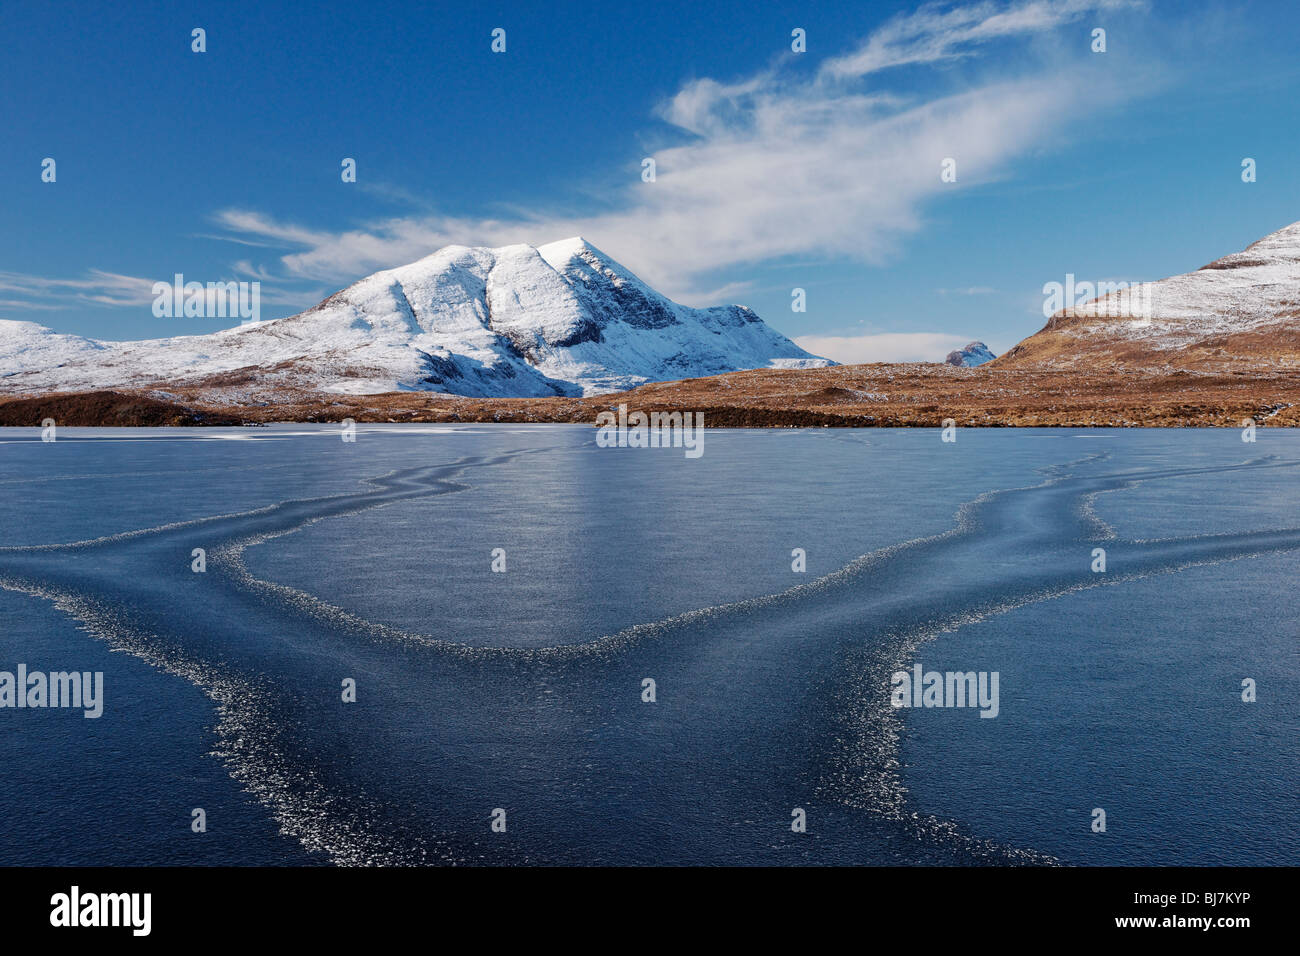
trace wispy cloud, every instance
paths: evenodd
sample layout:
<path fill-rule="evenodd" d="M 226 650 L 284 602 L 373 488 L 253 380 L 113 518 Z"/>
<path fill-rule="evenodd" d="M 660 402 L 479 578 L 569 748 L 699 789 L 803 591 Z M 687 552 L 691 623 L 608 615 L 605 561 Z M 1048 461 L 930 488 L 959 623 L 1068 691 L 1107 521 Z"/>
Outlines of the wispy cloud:
<path fill-rule="evenodd" d="M 961 288 L 941 288 L 937 290 L 938 294 L 942 296 L 954 295 L 967 296 L 979 296 L 995 294 L 997 290 L 991 287 L 983 286 L 973 286 Z"/>
<path fill-rule="evenodd" d="M 92 269 L 80 278 L 50 278 L 11 272 L 0 272 L 0 290 L 18 296 L 10 301 L 14 306 L 36 308 L 55 308 L 69 304 L 117 306 L 126 306 L 150 303 L 154 299 L 151 291 L 153 280 Z"/>
<path fill-rule="evenodd" d="M 956 6 L 928 4 L 912 14 L 895 17 L 875 32 L 853 53 L 828 60 L 822 67 L 823 75 L 834 77 L 858 77 L 900 66 L 935 63 L 974 55 L 978 47 L 993 41 L 1020 38 L 1053 30 L 1077 21 L 1086 14 L 1144 7 L 1142 0 L 1027 0 L 1017 3 L 983 2 Z"/>
<path fill-rule="evenodd" d="M 886 22 L 850 51 L 805 71 L 794 56 L 745 78 L 691 80 L 656 108 L 656 115 L 676 129 L 674 141 L 655 150 L 656 182 L 641 181 L 639 154 L 629 160 L 625 183 L 599 213 L 580 215 L 541 208 L 480 217 L 439 214 L 396 184 L 375 184 L 370 192 L 386 202 L 404 203 L 413 211 L 340 230 L 312 228 L 263 211 L 235 208 L 216 212 L 217 236 L 249 249 L 274 248 L 280 254 L 263 262 L 247 257 L 231 264 L 236 273 L 267 283 L 263 301 L 298 301 L 367 273 L 413 261 L 447 244 L 539 244 L 580 233 L 664 291 L 695 305 L 743 292 L 731 267 L 790 260 L 885 262 L 908 235 L 924 227 L 926 207 L 945 194 L 1014 175 L 1014 162 L 1029 153 L 1066 146 L 1086 115 L 1137 93 L 1140 85 L 1117 71 L 1094 71 L 1085 84 L 1078 78 L 1087 43 L 1076 37 L 1065 54 L 1053 35 L 1090 13 L 1142 6 L 1137 0 L 986 0 L 969 6 L 931 4 Z M 79 279 L 45 279 L 0 273 L 0 292 L 11 291 L 15 301 L 133 305 L 148 301 L 152 280 L 94 271 Z M 982 73 L 890 88 L 891 68 L 977 57 L 994 40 L 1018 42 L 1018 57 L 999 55 L 982 64 Z M 957 160 L 957 183 L 941 182 L 940 165 L 945 158 Z"/>
<path fill-rule="evenodd" d="M 151 308 L 155 298 L 153 289 L 156 282 L 172 283 L 174 275 L 147 277 L 132 276 L 92 269 L 80 277 L 70 278 L 36 276 L 8 271 L 0 271 L 0 293 L 8 293 L 0 302 L 0 307 L 17 314 L 27 311 L 53 311 L 76 307 L 92 306 L 118 308 L 129 307 Z M 294 291 L 268 290 L 259 297 L 264 304 L 300 305 L 304 300 L 304 292 L 300 289 Z M 203 277 L 188 275 L 186 281 L 218 282 L 230 281 L 224 277 Z M 329 294 L 323 290 L 316 290 L 316 298 Z M 284 280 L 276 276 L 273 281 L 278 284 Z M 307 292 L 305 297 L 309 300 L 313 292 Z"/>
<path fill-rule="evenodd" d="M 884 23 L 851 53 L 827 60 L 811 73 L 798 73 L 787 63 L 730 83 L 704 77 L 685 84 L 656 111 L 685 141 L 656 150 L 657 181 L 641 182 L 639 160 L 629 163 L 627 184 L 607 211 L 588 216 L 536 212 L 483 218 L 424 214 L 387 218 L 342 231 L 314 230 L 251 210 L 227 209 L 216 219 L 236 240 L 281 242 L 288 250 L 279 265 L 291 276 L 336 282 L 414 260 L 446 244 L 537 244 L 580 233 L 668 293 L 695 302 L 721 285 L 710 272 L 798 255 L 879 263 L 895 251 L 902 238 L 923 226 L 923 208 L 943 193 L 1007 176 L 1014 160 L 1032 151 L 1064 144 L 1082 116 L 1135 93 L 1131 83 L 1112 73 L 1092 75 L 1088 84 L 1078 82 L 1078 60 L 1088 55 L 1086 41 L 1075 41 L 1076 55 L 1063 57 L 1055 42 L 1035 56 L 1031 42 L 1076 21 L 1088 12 L 1141 6 L 1131 0 L 989 1 L 969 6 L 931 6 Z M 1018 40 L 1029 47 L 1014 68 L 1000 59 L 984 79 L 926 94 L 864 85 L 886 68 L 976 56 L 982 45 L 996 39 Z M 940 182 L 940 163 L 949 156 L 957 161 L 958 183 Z"/>

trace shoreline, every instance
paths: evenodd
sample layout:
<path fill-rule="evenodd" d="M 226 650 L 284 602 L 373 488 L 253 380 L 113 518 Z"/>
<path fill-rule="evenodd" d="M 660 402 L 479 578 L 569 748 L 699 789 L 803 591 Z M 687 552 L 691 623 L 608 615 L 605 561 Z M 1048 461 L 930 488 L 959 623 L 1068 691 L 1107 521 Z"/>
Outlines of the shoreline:
<path fill-rule="evenodd" d="M 47 417 L 70 426 L 222 426 L 353 421 L 357 423 L 564 423 L 597 425 L 597 415 L 622 405 L 641 412 L 695 412 L 710 428 L 887 427 L 1146 427 L 1300 427 L 1300 375 L 1290 368 L 1248 373 L 1234 370 L 1114 369 L 1099 373 L 995 367 L 960 368 L 930 363 L 861 365 L 799 370 L 759 369 L 694 379 L 645 384 L 626 391 L 583 397 L 479 398 L 416 390 L 368 394 L 325 393 L 290 382 L 260 377 L 254 369 L 216 381 L 50 393 L 0 395 L 0 426 L 39 426 Z"/>

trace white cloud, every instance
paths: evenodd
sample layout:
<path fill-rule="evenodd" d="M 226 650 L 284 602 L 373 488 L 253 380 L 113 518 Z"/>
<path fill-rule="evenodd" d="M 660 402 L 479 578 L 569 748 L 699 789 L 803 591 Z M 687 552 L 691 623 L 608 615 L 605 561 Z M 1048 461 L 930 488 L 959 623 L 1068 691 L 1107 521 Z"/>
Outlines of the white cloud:
<path fill-rule="evenodd" d="M 6 271 L 0 272 L 0 292 L 12 293 L 15 297 L 0 300 L 0 306 L 20 312 L 29 310 L 46 311 L 91 305 L 113 307 L 151 307 L 156 297 L 153 290 L 155 282 L 173 283 L 174 273 L 151 278 L 132 276 L 93 269 L 80 278 L 45 277 Z M 299 294 L 271 291 L 259 297 L 264 304 L 301 305 L 304 297 L 300 290 Z M 192 275 L 186 277 L 187 281 L 218 282 L 232 281 L 223 276 L 203 277 Z M 246 262 L 235 267 L 237 272 L 249 272 Z M 328 292 L 316 289 L 316 299 L 323 298 Z"/>
<path fill-rule="evenodd" d="M 952 335 L 944 333 L 919 332 L 915 333 L 881 333 L 846 336 L 807 335 L 794 338 L 794 342 L 802 348 L 814 354 L 831 359 L 842 364 L 858 364 L 874 362 L 942 362 L 949 352 L 963 348 L 971 341 L 970 337 Z"/>
<path fill-rule="evenodd" d="M 822 67 L 822 74 L 833 77 L 859 77 L 897 66 L 932 63 L 972 55 L 975 47 L 992 41 L 1046 32 L 1076 21 L 1086 13 L 1145 7 L 1141 0 L 1023 0 L 1008 4 L 985 2 L 950 7 L 940 4 L 927 4 L 914 13 L 897 16 L 878 29 L 853 53 L 829 60 Z"/>
<path fill-rule="evenodd" d="M 80 278 L 50 278 L 11 272 L 0 272 L 0 290 L 36 300 L 31 308 L 45 308 L 56 307 L 60 304 L 93 304 L 113 306 L 139 305 L 152 302 L 152 280 L 93 269 Z M 15 306 L 26 300 L 12 300 Z"/>
<path fill-rule="evenodd" d="M 586 217 L 542 211 L 487 218 L 424 214 L 384 219 L 339 232 L 311 229 L 246 209 L 220 212 L 218 222 L 243 242 L 272 239 L 290 248 L 279 266 L 294 278 L 339 282 L 420 258 L 447 244 L 536 244 L 581 234 L 669 294 L 693 303 L 725 283 L 718 270 L 799 255 L 879 264 L 895 251 L 902 238 L 923 227 L 923 208 L 942 195 L 1009 175 L 1016 159 L 1046 148 L 1059 148 L 1089 128 L 1081 118 L 1135 92 L 1133 82 L 1115 69 L 1079 78 L 1080 60 L 1088 55 L 1086 42 L 1075 42 L 1073 56 L 1054 49 L 1023 57 L 1015 67 L 1002 57 L 988 66 L 1000 75 L 962 79 L 960 89 L 926 93 L 863 87 L 863 77 L 902 63 L 924 64 L 978 53 L 981 44 L 995 38 L 1029 40 L 1076 21 L 1086 12 L 1134 5 L 1128 0 L 1017 0 L 962 7 L 930 7 L 883 24 L 853 53 L 827 61 L 811 76 L 776 67 L 731 83 L 708 78 L 690 81 L 658 109 L 660 117 L 677 126 L 684 141 L 655 151 L 657 181 L 640 181 L 640 152 L 628 164 L 626 183 L 608 211 Z M 940 162 L 950 156 L 957 161 L 958 183 L 940 182 Z"/>

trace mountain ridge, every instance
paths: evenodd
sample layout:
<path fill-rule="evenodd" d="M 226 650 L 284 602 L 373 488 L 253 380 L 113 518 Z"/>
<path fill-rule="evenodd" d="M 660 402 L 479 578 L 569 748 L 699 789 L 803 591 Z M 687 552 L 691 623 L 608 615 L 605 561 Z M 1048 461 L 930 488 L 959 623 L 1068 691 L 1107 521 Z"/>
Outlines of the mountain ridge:
<path fill-rule="evenodd" d="M 944 360 L 945 364 L 960 367 L 977 367 L 991 361 L 996 357 L 984 342 L 976 340 L 969 343 L 961 349 L 950 351 Z"/>
<path fill-rule="evenodd" d="M 835 365 L 819 359 L 814 368 L 779 368 L 805 360 L 769 355 L 761 368 L 642 383 L 617 395 L 586 389 L 586 398 L 548 385 L 547 371 L 597 360 L 619 335 L 659 335 L 691 319 L 698 334 L 721 337 L 729 329 L 767 328 L 740 305 L 693 311 L 664 298 L 580 238 L 538 247 L 446 247 L 421 261 L 364 278 L 300 315 L 256 326 L 284 341 L 259 351 L 260 363 L 168 381 L 169 368 L 155 368 L 154 382 L 110 391 L 79 379 L 89 359 L 116 361 L 135 344 L 107 344 L 14 321 L 0 340 L 0 370 L 0 417 L 14 424 L 52 418 L 105 424 L 152 423 L 165 415 L 178 424 L 215 424 L 222 421 L 519 422 L 588 422 L 620 401 L 648 411 L 696 410 L 713 426 L 932 426 L 941 424 L 1035 426 L 1300 426 L 1300 223 L 1292 224 L 1195 271 L 1126 290 L 1060 308 L 1042 329 L 997 359 L 972 368 L 933 363 Z M 388 364 L 409 361 L 413 376 L 464 375 L 474 357 L 438 351 L 438 336 L 507 342 L 511 364 L 496 367 L 527 376 L 536 393 L 517 397 L 478 396 L 412 387 L 377 394 L 366 389 L 384 382 L 337 379 L 334 391 L 321 391 L 313 362 L 333 362 L 328 346 L 304 358 L 302 344 L 324 320 L 332 330 L 384 331 L 365 346 Z M 49 369 L 56 352 L 71 360 L 61 370 L 66 387 L 5 387 L 26 365 Z M 195 343 L 249 334 L 237 328 L 210 336 L 171 340 L 181 366 L 194 364 Z M 1125 311 L 1125 296 L 1151 306 L 1146 315 Z M 347 371 L 358 377 L 367 373 L 355 354 Z M 406 347 L 418 336 L 428 352 Z"/>
<path fill-rule="evenodd" d="M 795 368 L 824 367 L 833 363 L 804 351 L 741 304 L 698 309 L 672 302 L 583 238 L 577 237 L 535 247 L 519 244 L 494 248 L 450 245 L 411 263 L 364 277 L 298 314 L 205 334 L 115 343 L 59 333 L 31 323 L 0 321 L 0 392 L 23 393 L 77 389 L 209 384 L 236 392 L 241 385 L 278 386 L 344 394 L 425 391 L 480 397 L 572 396 L 621 390 L 641 384 L 760 367 Z"/>
<path fill-rule="evenodd" d="M 994 368 L 1036 368 L 1053 371 L 1084 370 L 1098 367 L 1163 369 L 1212 372 L 1238 370 L 1246 364 L 1257 370 L 1300 368 L 1300 222 L 1293 223 L 1191 272 L 1143 283 L 1055 311 L 1040 331 L 1028 337 L 989 364 Z"/>

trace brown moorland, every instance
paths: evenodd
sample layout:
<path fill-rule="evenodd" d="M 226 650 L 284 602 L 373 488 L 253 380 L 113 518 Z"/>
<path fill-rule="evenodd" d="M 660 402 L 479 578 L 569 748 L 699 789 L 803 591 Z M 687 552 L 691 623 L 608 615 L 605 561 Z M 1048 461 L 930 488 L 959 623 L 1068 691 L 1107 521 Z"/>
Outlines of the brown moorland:
<path fill-rule="evenodd" d="M 166 393 L 127 390 L 60 394 L 0 401 L 0 425 L 37 425 L 48 416 L 63 425 L 204 425 L 285 422 L 334 422 L 349 418 L 359 422 L 562 422 L 594 424 L 597 414 L 625 403 L 630 411 L 692 411 L 702 413 L 708 427 L 937 427 L 950 417 L 960 426 L 1179 427 L 1202 426 L 1240 427 L 1246 419 L 1267 426 L 1300 426 L 1300 377 L 1287 371 L 1262 374 L 1239 371 L 1205 372 L 1187 370 L 1078 372 L 985 366 L 967 369 L 935 363 L 854 365 L 804 370 L 750 370 L 703 378 L 649 384 L 624 392 L 581 398 L 467 398 L 427 392 L 398 392 L 370 395 L 337 395 L 277 386 L 242 394 L 240 404 L 231 403 L 222 385 L 208 384 L 169 388 Z"/>

